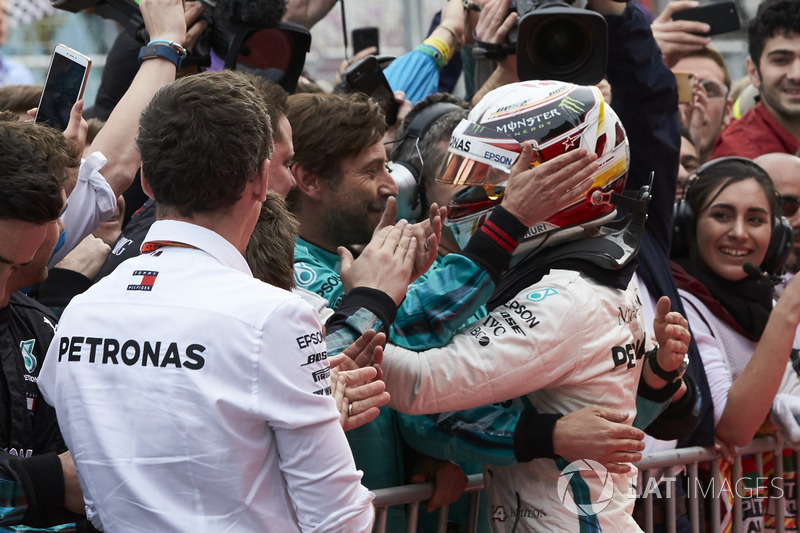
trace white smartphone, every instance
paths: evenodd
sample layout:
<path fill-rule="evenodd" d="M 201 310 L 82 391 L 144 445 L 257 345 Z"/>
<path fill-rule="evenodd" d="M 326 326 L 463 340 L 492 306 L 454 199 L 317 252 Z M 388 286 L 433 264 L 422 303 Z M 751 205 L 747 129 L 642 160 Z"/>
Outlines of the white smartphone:
<path fill-rule="evenodd" d="M 83 95 L 91 64 L 90 58 L 62 44 L 57 44 L 54 50 L 34 122 L 46 124 L 61 131 L 65 130 L 68 124 L 71 110 L 73 106 Z"/>

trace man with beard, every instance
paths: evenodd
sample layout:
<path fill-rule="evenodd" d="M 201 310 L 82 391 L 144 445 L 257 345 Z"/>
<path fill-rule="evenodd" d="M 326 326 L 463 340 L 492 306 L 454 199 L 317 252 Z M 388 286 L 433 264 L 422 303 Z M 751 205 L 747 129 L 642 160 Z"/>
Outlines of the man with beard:
<path fill-rule="evenodd" d="M 722 131 L 713 150 L 712 159 L 732 155 L 753 158 L 766 153 L 779 152 L 795 154 L 800 146 L 800 3 L 795 0 L 769 0 L 760 4 L 758 12 L 749 25 L 749 57 L 747 61 L 748 74 L 754 86 L 759 90 L 761 99 L 760 103 Z"/>
<path fill-rule="evenodd" d="M 349 255 L 347 247 L 367 245 L 378 226 L 394 222 L 396 203 L 391 197 L 398 193 L 397 185 L 388 171 L 386 149 L 381 140 L 386 129 L 382 110 L 376 102 L 361 94 L 336 95 L 298 94 L 289 97 L 288 119 L 291 125 L 295 155 L 292 170 L 296 185 L 287 197 L 288 206 L 301 224 L 295 251 L 295 280 L 298 286 L 315 292 L 329 301 L 331 308 L 336 309 L 348 286 L 348 280 L 340 279 L 340 254 Z M 405 298 L 395 302 L 398 314 L 424 312 L 431 319 L 425 321 L 435 334 L 447 341 L 458 327 L 476 311 L 486 299 L 481 297 L 507 267 L 516 244 L 511 237 L 517 224 L 540 221 L 559 209 L 556 203 L 569 203 L 567 191 L 590 188 L 588 177 L 595 155 L 584 154 L 562 163 L 575 171 L 565 180 L 558 169 L 545 168 L 538 171 L 547 184 L 539 184 L 537 192 L 549 187 L 559 190 L 560 196 L 548 204 L 510 199 L 502 201 L 503 208 L 492 222 L 493 233 L 479 232 L 486 240 L 475 238 L 438 270 L 448 272 L 435 281 L 428 277 L 424 287 L 412 284 Z M 418 247 L 413 280 L 425 273 L 436 257 L 444 209 L 432 202 L 426 219 L 410 227 L 416 234 Z M 463 271 L 480 280 L 464 279 L 455 284 L 452 277 Z M 449 293 L 468 282 L 475 289 L 456 294 Z M 448 312 L 446 317 L 439 316 L 445 308 Z"/>
<path fill-rule="evenodd" d="M 343 258 L 348 264 L 352 259 L 346 247 L 369 243 L 377 226 L 395 222 L 397 186 L 386 168 L 386 150 L 381 140 L 386 130 L 384 115 L 377 102 L 362 95 L 297 94 L 290 96 L 287 116 L 292 127 L 295 155 L 292 170 L 296 185 L 286 199 L 301 225 L 295 249 L 295 284 L 325 298 L 332 309 L 338 309 L 346 291 L 350 289 L 347 276 L 339 277 Z M 595 156 L 584 151 L 574 151 L 557 166 L 548 165 L 519 171 L 511 179 L 522 193 L 509 196 L 460 254 L 449 254 L 432 274 L 410 286 L 407 293 L 396 298 L 375 294 L 375 299 L 385 300 L 379 311 L 373 301 L 368 307 L 370 313 L 398 318 L 389 330 L 392 336 L 400 335 L 427 340 L 419 349 L 446 344 L 456 330 L 486 302 L 518 243 L 512 237 L 567 205 L 575 191 L 586 191 L 592 184 L 587 178 L 596 169 Z M 376 421 L 347 433 L 358 468 L 364 471 L 364 485 L 374 489 L 405 483 L 405 451 L 394 413 L 385 407 Z M 428 220 L 407 227 L 417 235 L 418 250 L 413 280 L 425 273 L 436 258 L 444 212 L 435 203 L 430 206 Z M 436 501 L 453 500 L 461 494 L 463 475 L 446 463 L 442 465 L 454 488 L 439 485 L 453 497 L 443 498 L 434 493 Z M 551 191 L 553 202 L 531 202 L 531 172 L 540 178 L 535 187 L 538 192 Z M 370 327 L 375 323 L 356 313 L 350 320 Z M 357 258 L 348 271 L 363 271 Z M 381 320 L 377 327 L 384 330 L 385 321 Z M 398 322 L 405 324 L 402 332 L 396 326 Z M 336 351 L 330 342 L 327 350 Z"/>

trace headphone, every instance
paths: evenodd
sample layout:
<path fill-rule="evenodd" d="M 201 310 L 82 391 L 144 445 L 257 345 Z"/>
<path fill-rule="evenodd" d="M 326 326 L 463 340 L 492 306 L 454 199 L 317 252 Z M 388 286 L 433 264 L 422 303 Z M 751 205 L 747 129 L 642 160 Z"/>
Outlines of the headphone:
<path fill-rule="evenodd" d="M 397 200 L 398 208 L 398 219 L 406 219 L 413 222 L 421 215 L 423 207 L 427 204 L 424 188 L 421 184 L 421 173 L 424 162 L 417 146 L 417 154 L 419 158 L 419 169 L 407 161 L 393 161 L 389 167 L 389 171 L 398 188 Z M 418 113 L 409 124 L 395 149 L 396 152 L 403 143 L 410 142 L 418 143 L 434 123 L 445 115 L 456 110 L 464 110 L 462 106 L 449 102 L 438 102 L 427 107 Z"/>
<path fill-rule="evenodd" d="M 696 181 L 701 178 L 703 172 L 716 165 L 727 162 L 739 162 L 751 167 L 754 171 L 766 175 L 766 171 L 752 160 L 741 157 L 732 156 L 715 159 L 702 164 L 685 182 L 683 197 L 674 205 L 673 224 L 674 229 L 671 252 L 671 257 L 687 257 L 690 253 L 690 243 L 694 239 L 690 236 L 694 229 L 694 215 L 690 206 L 686 199 L 688 192 Z M 772 232 L 765 256 L 760 266 L 761 270 L 769 274 L 776 274 L 784 264 L 792 248 L 793 240 L 793 230 L 787 218 L 778 213 L 773 216 Z"/>

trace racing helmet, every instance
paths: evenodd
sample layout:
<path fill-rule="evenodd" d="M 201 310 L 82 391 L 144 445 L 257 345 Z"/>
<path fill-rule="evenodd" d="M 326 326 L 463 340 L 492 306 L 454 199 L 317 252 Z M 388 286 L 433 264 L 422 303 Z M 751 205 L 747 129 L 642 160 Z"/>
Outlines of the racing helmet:
<path fill-rule="evenodd" d="M 588 193 L 577 196 L 570 205 L 529 229 L 514 254 L 520 255 L 538 247 L 581 237 L 587 229 L 602 225 L 612 220 L 616 214 L 615 206 L 610 203 L 611 193 L 623 193 L 629 167 L 629 146 L 623 126 L 615 112 L 604 101 L 599 89 L 592 86 L 582 86 L 560 81 L 532 80 L 507 85 L 489 92 L 452 133 L 446 158 L 436 180 L 441 182 L 469 186 L 455 195 L 449 207 L 445 222 L 462 248 L 495 206 L 499 205 L 511 169 L 521 151 L 523 142 L 531 142 L 534 149 L 533 167 L 564 153 L 582 147 L 597 154 L 599 167 L 593 176 L 594 184 Z"/>

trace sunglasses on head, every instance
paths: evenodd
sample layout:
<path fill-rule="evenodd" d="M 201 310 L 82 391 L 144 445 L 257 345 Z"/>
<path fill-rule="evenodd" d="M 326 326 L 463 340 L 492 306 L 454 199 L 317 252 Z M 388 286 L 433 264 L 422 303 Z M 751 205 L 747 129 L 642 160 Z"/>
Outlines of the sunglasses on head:
<path fill-rule="evenodd" d="M 781 209 L 784 216 L 789 217 L 795 215 L 800 207 L 800 200 L 797 196 L 787 195 L 781 195 L 780 200 Z"/>

